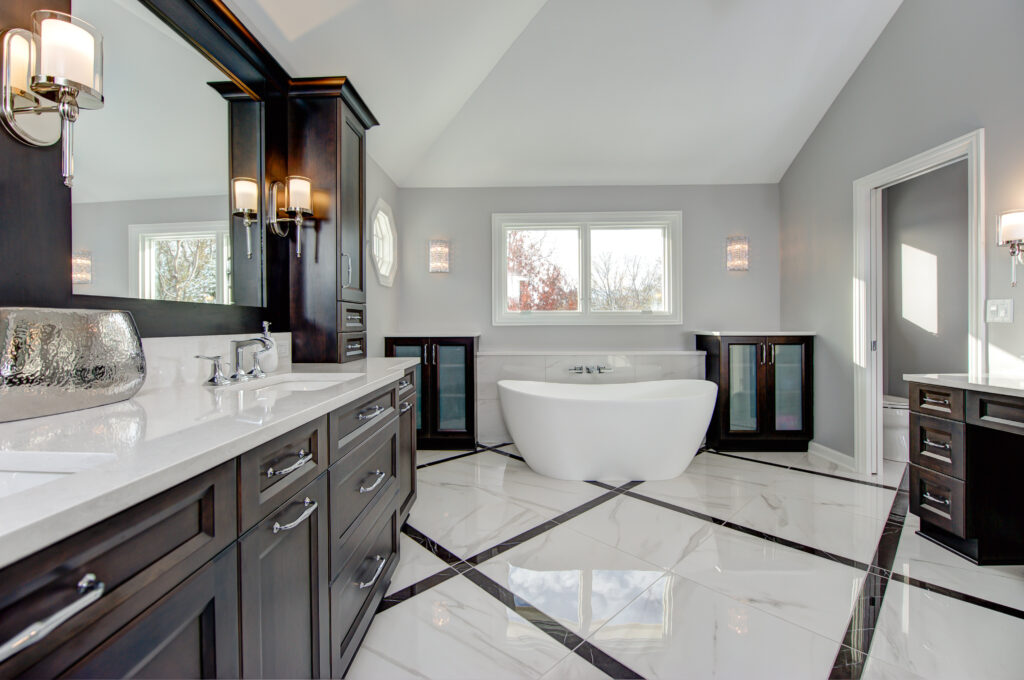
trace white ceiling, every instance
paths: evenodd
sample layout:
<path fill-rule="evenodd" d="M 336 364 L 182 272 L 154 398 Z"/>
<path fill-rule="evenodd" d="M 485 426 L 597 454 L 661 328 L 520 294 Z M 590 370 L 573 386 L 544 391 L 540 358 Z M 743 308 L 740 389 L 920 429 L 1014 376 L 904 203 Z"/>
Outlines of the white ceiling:
<path fill-rule="evenodd" d="M 401 187 L 425 187 L 746 183 L 777 182 L 902 1 L 898 0 L 403 0 L 227 0 L 232 9 L 294 76 L 348 75 L 382 124 L 370 133 L 369 153 Z"/>

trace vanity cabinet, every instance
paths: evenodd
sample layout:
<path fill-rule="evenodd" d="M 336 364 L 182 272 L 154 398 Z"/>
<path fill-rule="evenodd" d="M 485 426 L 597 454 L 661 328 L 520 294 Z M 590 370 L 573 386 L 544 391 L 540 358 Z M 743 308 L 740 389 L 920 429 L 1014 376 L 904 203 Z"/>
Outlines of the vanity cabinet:
<path fill-rule="evenodd" d="M 415 462 L 401 448 L 401 403 L 411 403 L 411 381 L 407 377 L 297 428 L 0 571 L 0 644 L 23 638 L 23 631 L 62 612 L 64 619 L 26 648 L 0 648 L 0 677 L 343 677 L 398 566 L 399 529 L 414 497 Z"/>
<path fill-rule="evenodd" d="M 717 400 L 707 434 L 707 446 L 722 451 L 806 451 L 809 442 L 813 437 L 813 335 L 736 335 L 696 334 L 696 348 L 706 352 L 706 378 L 719 386 Z"/>
<path fill-rule="evenodd" d="M 1024 398 L 945 386 L 911 382 L 909 386 L 910 404 L 910 450 L 909 489 L 910 511 L 920 517 L 920 535 L 980 565 L 1024 564 L 1024 515 L 1019 505 L 1020 480 L 1024 475 L 1024 458 L 1020 454 L 1024 445 Z"/>
<path fill-rule="evenodd" d="M 476 445 L 476 358 L 480 336 L 458 337 L 385 337 L 385 354 L 389 357 L 419 357 L 421 361 L 412 377 L 416 390 L 415 411 L 418 449 L 431 450 L 473 449 Z"/>
<path fill-rule="evenodd" d="M 288 101 L 288 173 L 310 178 L 313 194 L 313 214 L 302 229 L 303 253 L 300 259 L 293 251 L 289 256 L 290 319 L 293 345 L 293 361 L 301 362 L 343 363 L 366 358 L 366 266 L 365 131 L 378 123 L 350 82 L 342 78 L 301 78 L 291 80 Z"/>
<path fill-rule="evenodd" d="M 400 487 L 400 525 L 405 523 L 416 497 L 417 457 L 417 440 L 416 411 L 418 402 L 414 371 L 410 369 L 399 383 L 398 397 L 399 401 L 399 454 L 398 459 Z"/>

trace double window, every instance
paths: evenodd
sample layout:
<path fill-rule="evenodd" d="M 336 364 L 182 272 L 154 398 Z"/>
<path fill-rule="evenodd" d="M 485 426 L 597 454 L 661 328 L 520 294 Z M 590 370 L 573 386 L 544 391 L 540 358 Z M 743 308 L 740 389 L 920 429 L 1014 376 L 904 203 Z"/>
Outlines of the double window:
<path fill-rule="evenodd" d="M 681 212 L 617 213 L 494 214 L 492 220 L 493 277 L 492 284 L 494 325 L 531 325 L 678 324 L 682 322 L 681 276 L 678 270 L 681 257 Z"/>

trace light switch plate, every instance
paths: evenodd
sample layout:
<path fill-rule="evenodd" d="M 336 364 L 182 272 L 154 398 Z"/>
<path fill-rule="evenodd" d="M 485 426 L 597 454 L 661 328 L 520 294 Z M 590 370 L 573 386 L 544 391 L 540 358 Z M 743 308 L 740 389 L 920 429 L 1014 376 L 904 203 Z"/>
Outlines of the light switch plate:
<path fill-rule="evenodd" d="M 989 323 L 1013 323 L 1013 299 L 991 299 L 986 301 L 986 321 Z"/>

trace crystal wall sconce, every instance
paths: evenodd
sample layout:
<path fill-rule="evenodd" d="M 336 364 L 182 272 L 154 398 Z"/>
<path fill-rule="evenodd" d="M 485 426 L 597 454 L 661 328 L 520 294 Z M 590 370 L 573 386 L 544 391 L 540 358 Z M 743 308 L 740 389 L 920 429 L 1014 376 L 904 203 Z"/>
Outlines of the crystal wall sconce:
<path fill-rule="evenodd" d="M 450 270 L 449 265 L 450 242 L 446 240 L 428 240 L 428 269 L 429 273 L 449 273 Z"/>
<path fill-rule="evenodd" d="M 62 172 L 65 186 L 72 187 L 74 174 L 73 147 L 73 127 L 81 109 L 98 109 L 103 107 L 102 81 L 103 63 L 102 34 L 90 24 L 65 13 L 46 10 L 32 12 L 32 31 L 17 28 L 6 31 L 2 38 L 2 60 L 0 64 L 0 121 L 17 140 L 32 146 L 48 146 L 62 140 Z"/>
<path fill-rule="evenodd" d="M 272 216 L 268 221 L 269 228 L 276 236 L 287 237 L 289 230 L 287 224 L 295 224 L 296 230 L 296 256 L 301 259 L 302 253 L 302 228 L 306 218 L 312 216 L 311 189 L 311 180 L 301 176 L 288 176 L 284 182 L 276 181 L 271 184 L 271 204 L 273 211 Z M 278 209 L 281 188 L 285 189 L 285 205 L 284 209 Z M 286 217 L 279 217 L 282 212 Z"/>
<path fill-rule="evenodd" d="M 92 258 L 91 251 L 87 250 L 74 251 L 71 258 L 72 284 L 92 284 Z"/>
<path fill-rule="evenodd" d="M 1024 263 L 1024 210 L 1016 210 L 1003 213 L 999 216 L 998 225 L 998 246 L 1008 245 L 1011 258 L 1011 286 L 1017 286 L 1016 267 L 1017 263 Z"/>
<path fill-rule="evenodd" d="M 256 179 L 240 177 L 232 179 L 232 215 L 242 218 L 246 234 L 246 242 L 247 258 L 252 259 L 253 253 L 252 249 L 251 228 L 252 224 L 256 223 L 258 215 L 258 202 L 259 188 Z"/>
<path fill-rule="evenodd" d="M 749 238 L 744 236 L 731 236 L 726 238 L 726 259 L 727 271 L 749 271 Z"/>

